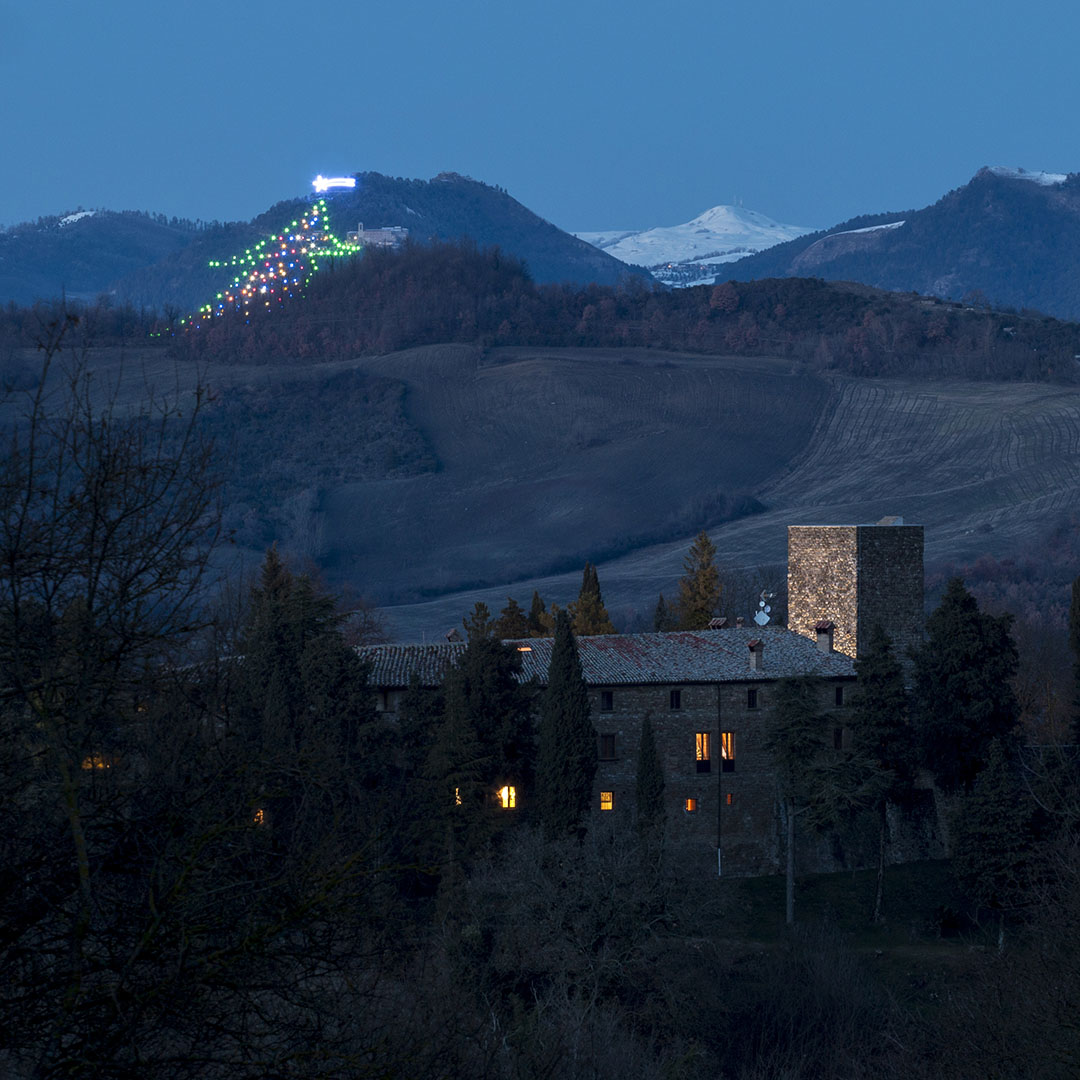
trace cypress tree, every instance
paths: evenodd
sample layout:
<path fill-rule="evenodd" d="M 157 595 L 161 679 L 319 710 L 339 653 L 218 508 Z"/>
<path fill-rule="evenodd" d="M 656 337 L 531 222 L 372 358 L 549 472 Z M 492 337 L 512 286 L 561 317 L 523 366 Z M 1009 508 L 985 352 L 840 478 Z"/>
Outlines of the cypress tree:
<path fill-rule="evenodd" d="M 597 763 L 596 738 L 591 721 L 587 691 L 568 613 L 560 610 L 556 617 L 554 639 L 546 689 L 541 700 L 537 768 L 537 802 L 541 821 L 547 836 L 554 838 L 565 836 L 576 828 L 590 806 Z"/>
<path fill-rule="evenodd" d="M 662 833 L 666 818 L 664 795 L 665 783 L 661 764 L 657 752 L 651 718 L 647 712 L 642 724 L 636 775 L 636 800 L 638 828 L 643 837 L 657 837 Z"/>
<path fill-rule="evenodd" d="M 653 630 L 656 632 L 666 632 L 676 629 L 676 620 L 673 614 L 669 609 L 666 603 L 663 593 L 661 591 L 653 616 Z"/>
<path fill-rule="evenodd" d="M 1015 726 L 1018 708 L 1011 683 L 1018 666 L 1017 649 L 1010 636 L 1011 616 L 993 616 L 980 612 L 977 602 L 958 577 L 949 581 L 940 604 L 927 620 L 927 639 L 915 652 L 913 715 L 922 763 L 932 771 L 944 791 L 969 788 L 984 764 L 992 739 L 1006 736 Z"/>
<path fill-rule="evenodd" d="M 603 603 L 597 572 L 593 565 L 587 561 L 584 569 L 582 584 L 576 604 L 571 606 L 574 633 L 579 636 L 605 634 L 612 634 L 616 632 Z"/>
<path fill-rule="evenodd" d="M 715 547 L 704 530 L 698 534 L 684 561 L 684 574 L 679 583 L 679 628 L 687 630 L 704 629 L 715 615 L 721 603 L 721 587 L 718 570 L 715 564 Z"/>
<path fill-rule="evenodd" d="M 538 591 L 534 590 L 529 613 L 527 618 L 529 635 L 533 637 L 542 637 L 547 636 L 544 621 L 546 613 L 546 605 L 539 595 Z"/>

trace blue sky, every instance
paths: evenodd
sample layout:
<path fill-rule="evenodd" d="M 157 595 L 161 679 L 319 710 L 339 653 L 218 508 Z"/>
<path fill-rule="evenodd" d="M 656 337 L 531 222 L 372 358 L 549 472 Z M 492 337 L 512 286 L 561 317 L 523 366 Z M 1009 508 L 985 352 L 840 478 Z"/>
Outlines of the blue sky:
<path fill-rule="evenodd" d="M 676 224 L 732 197 L 785 223 L 824 227 L 859 213 L 926 206 L 988 163 L 1060 172 L 1080 171 L 1080 87 L 1074 53 L 1080 34 L 1080 5 L 1052 0 L 1012 4 L 958 0 L 881 5 L 859 0 L 652 3 L 600 0 L 395 0 L 234 3 L 37 0 L 32 4 L 0 0 L 0 66 L 5 165 L 0 171 L 0 225 L 77 208 L 147 209 L 203 219 L 249 218 L 278 200 L 308 192 L 313 175 L 369 170 L 422 179 L 452 169 L 505 188 L 525 205 L 570 231 Z"/>

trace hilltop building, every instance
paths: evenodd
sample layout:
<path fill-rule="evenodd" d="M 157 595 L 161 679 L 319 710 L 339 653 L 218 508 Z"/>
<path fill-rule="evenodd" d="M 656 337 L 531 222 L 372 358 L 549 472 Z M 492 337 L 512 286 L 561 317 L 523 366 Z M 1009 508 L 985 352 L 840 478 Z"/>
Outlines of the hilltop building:
<path fill-rule="evenodd" d="M 669 844 L 686 866 L 713 873 L 749 876 L 779 872 L 783 856 L 783 825 L 773 766 L 765 746 L 777 679 L 809 674 L 820 678 L 821 708 L 832 717 L 834 746 L 844 746 L 846 718 L 855 681 L 854 660 L 874 621 L 880 621 L 903 648 L 917 637 L 922 625 L 922 528 L 888 519 L 873 526 L 790 527 L 789 532 L 789 627 L 727 626 L 724 619 L 704 631 L 582 637 L 577 640 L 596 733 L 599 760 L 592 801 L 594 814 L 632 817 L 635 808 L 636 758 L 644 717 L 650 716 L 664 774 Z M 361 650 L 370 664 L 380 710 L 394 715 L 411 678 L 435 687 L 467 646 L 461 641 L 442 644 L 376 646 Z M 872 864 L 876 856 L 876 826 L 870 821 L 867 829 L 852 828 L 842 837 L 804 838 L 799 865 L 808 870 Z M 894 824 L 894 859 L 917 857 L 934 850 L 932 814 L 918 813 Z M 522 678 L 545 683 L 553 644 L 549 638 L 514 641 L 522 656 Z"/>
<path fill-rule="evenodd" d="M 397 248 L 403 245 L 407 239 L 409 234 L 408 228 L 399 226 L 386 226 L 376 229 L 365 229 L 361 221 L 356 231 L 349 231 L 346 235 L 347 242 L 369 247 Z"/>

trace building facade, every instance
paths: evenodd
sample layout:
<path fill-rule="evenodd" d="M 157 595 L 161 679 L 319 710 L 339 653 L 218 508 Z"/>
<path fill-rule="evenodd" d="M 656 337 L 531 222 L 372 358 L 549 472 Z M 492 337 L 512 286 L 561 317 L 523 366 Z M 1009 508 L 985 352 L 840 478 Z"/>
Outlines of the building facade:
<path fill-rule="evenodd" d="M 828 715 L 834 747 L 845 747 L 859 641 L 867 641 L 873 621 L 881 621 L 903 647 L 922 626 L 922 527 L 892 525 L 793 527 L 789 530 L 789 627 L 728 626 L 703 631 L 581 637 L 577 642 L 596 735 L 598 763 L 591 806 L 593 815 L 630 825 L 635 817 L 637 763 L 644 719 L 650 719 L 665 782 L 667 844 L 684 867 L 703 873 L 742 876 L 776 873 L 782 869 L 784 826 L 775 770 L 765 745 L 774 718 L 777 680 L 806 674 L 818 678 L 821 712 Z M 381 710 L 394 715 L 411 678 L 435 687 L 466 647 L 461 641 L 442 644 L 377 646 L 364 649 Z M 805 838 L 799 855 L 802 870 L 828 870 L 872 863 L 876 856 L 876 827 L 871 822 L 869 838 L 852 829 L 847 837 Z M 522 679 L 546 683 L 553 642 L 548 638 L 512 641 L 522 657 Z M 931 853 L 934 831 L 922 822 L 902 840 L 907 856 Z"/>

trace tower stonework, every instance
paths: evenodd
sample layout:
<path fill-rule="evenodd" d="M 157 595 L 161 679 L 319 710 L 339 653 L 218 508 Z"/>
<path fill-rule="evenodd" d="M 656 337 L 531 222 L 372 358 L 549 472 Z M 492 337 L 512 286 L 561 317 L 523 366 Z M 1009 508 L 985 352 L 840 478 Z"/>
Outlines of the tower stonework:
<path fill-rule="evenodd" d="M 925 620 L 923 598 L 923 526 L 885 523 L 869 525 L 822 526 L 788 526 L 788 627 L 805 637 L 816 638 L 818 623 L 833 622 L 832 639 L 835 650 L 858 659 L 867 648 L 874 623 L 880 622 L 892 639 L 897 656 L 902 658 L 920 641 Z"/>

